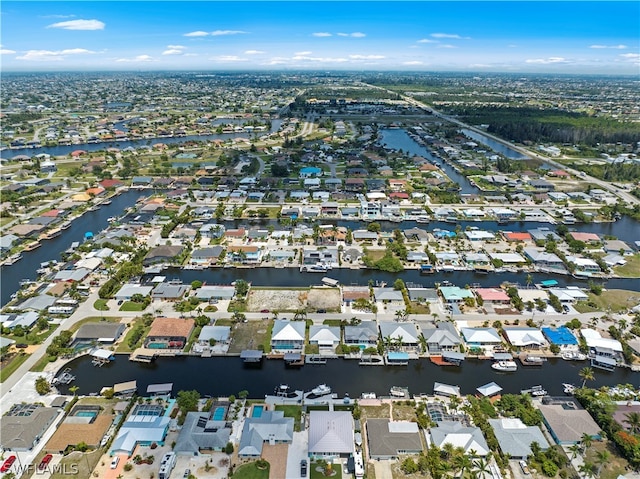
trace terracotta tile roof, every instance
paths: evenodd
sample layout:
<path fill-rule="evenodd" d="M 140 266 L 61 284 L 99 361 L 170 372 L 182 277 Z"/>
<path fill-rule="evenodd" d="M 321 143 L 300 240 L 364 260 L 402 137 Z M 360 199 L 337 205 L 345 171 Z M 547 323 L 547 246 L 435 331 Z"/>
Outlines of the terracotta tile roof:
<path fill-rule="evenodd" d="M 147 337 L 183 337 L 188 338 L 194 327 L 194 320 L 188 318 L 184 319 L 159 317 L 154 320 Z"/>

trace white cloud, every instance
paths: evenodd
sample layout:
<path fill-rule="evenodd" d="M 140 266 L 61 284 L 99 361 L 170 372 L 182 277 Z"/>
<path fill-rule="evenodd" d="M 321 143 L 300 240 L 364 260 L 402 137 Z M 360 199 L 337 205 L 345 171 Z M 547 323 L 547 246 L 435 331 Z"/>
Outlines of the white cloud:
<path fill-rule="evenodd" d="M 54 18 L 58 19 L 71 18 L 75 17 L 76 15 L 71 14 L 67 15 L 61 14 L 54 14 L 50 15 L 45 15 L 40 17 L 43 18 Z"/>
<path fill-rule="evenodd" d="M 296 56 L 307 56 L 312 54 L 312 52 L 310 51 L 300 51 L 302 52 L 297 52 L 293 54 Z"/>
<path fill-rule="evenodd" d="M 385 56 L 381 55 L 362 55 L 356 54 L 354 55 L 349 55 L 350 60 L 351 59 L 358 60 L 374 60 L 387 58 Z"/>
<path fill-rule="evenodd" d="M 162 55 L 180 55 L 184 54 L 184 50 L 186 47 L 179 45 L 168 45 L 166 50 L 162 52 Z"/>
<path fill-rule="evenodd" d="M 0 48 L 0 55 L 10 54 L 14 54 L 17 53 L 16 51 L 8 49 Z"/>
<path fill-rule="evenodd" d="M 471 64 L 470 63 L 469 68 L 490 68 L 493 66 L 489 64 L 476 63 L 475 64 Z"/>
<path fill-rule="evenodd" d="M 116 62 L 131 63 L 141 63 L 152 62 L 155 60 L 149 55 L 138 55 L 138 56 L 131 58 L 121 58 L 116 60 Z"/>
<path fill-rule="evenodd" d="M 237 30 L 216 30 L 209 33 L 213 36 L 238 35 L 236 34 L 246 34 L 249 32 Z"/>
<path fill-rule="evenodd" d="M 437 47 L 437 48 L 452 49 L 458 48 L 459 47 L 449 44 L 439 44 Z"/>
<path fill-rule="evenodd" d="M 331 33 L 325 32 L 316 32 L 312 33 L 312 36 L 319 37 L 331 37 L 332 35 Z"/>
<path fill-rule="evenodd" d="M 426 39 L 421 39 L 416 43 L 426 43 L 433 44 L 440 43 L 436 40 L 428 39 L 424 38 Z"/>
<path fill-rule="evenodd" d="M 348 61 L 348 58 L 338 57 L 321 57 L 299 56 L 293 56 L 293 60 L 299 61 L 319 63 L 343 63 Z"/>
<path fill-rule="evenodd" d="M 76 48 L 74 49 L 66 49 L 57 51 L 43 50 L 31 50 L 27 51 L 22 55 L 15 58 L 19 60 L 34 61 L 60 61 L 64 60 L 66 56 L 73 55 L 93 54 L 97 52 L 85 49 Z"/>
<path fill-rule="evenodd" d="M 413 60 L 415 61 L 406 61 L 401 64 L 409 66 L 416 65 L 421 65 L 425 64 L 421 61 Z"/>
<path fill-rule="evenodd" d="M 210 59 L 221 62 L 243 62 L 248 60 L 234 55 L 219 55 L 221 56 L 214 57 Z"/>
<path fill-rule="evenodd" d="M 191 32 L 184 34 L 184 36 L 189 37 L 201 37 L 210 35 L 207 33 L 209 32 L 201 31 L 195 31 Z"/>
<path fill-rule="evenodd" d="M 624 58 L 632 59 L 636 59 L 640 58 L 640 54 L 636 53 L 627 53 L 625 54 L 624 54 L 619 55 Z"/>
<path fill-rule="evenodd" d="M 430 35 L 432 38 L 451 39 L 470 39 L 470 37 L 464 37 L 460 35 L 456 34 L 438 33 L 433 33 Z"/>
<path fill-rule="evenodd" d="M 91 20 L 78 19 L 55 23 L 47 26 L 47 28 L 57 28 L 69 30 L 82 30 L 86 31 L 93 30 L 103 30 L 105 27 L 105 23 L 101 21 L 93 19 Z"/>
<path fill-rule="evenodd" d="M 548 57 L 550 58 L 528 59 L 524 62 L 526 63 L 535 64 L 549 64 L 570 63 L 565 58 L 561 57 Z"/>
<path fill-rule="evenodd" d="M 366 34 L 359 32 L 347 33 L 343 33 L 341 32 L 336 34 L 337 36 L 346 37 L 361 38 L 366 37 Z"/>
<path fill-rule="evenodd" d="M 621 44 L 617 45 L 604 45 L 594 44 L 596 45 L 592 45 L 588 48 L 595 49 L 626 49 L 629 47 L 626 45 Z"/>
<path fill-rule="evenodd" d="M 254 55 L 267 53 L 265 51 L 257 50 L 246 50 L 244 53 L 244 54 L 249 55 Z"/>

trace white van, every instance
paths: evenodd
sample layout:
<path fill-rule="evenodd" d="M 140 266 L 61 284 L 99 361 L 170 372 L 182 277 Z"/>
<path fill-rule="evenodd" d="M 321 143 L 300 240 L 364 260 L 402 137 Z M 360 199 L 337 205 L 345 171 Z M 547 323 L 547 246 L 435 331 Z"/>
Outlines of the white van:
<path fill-rule="evenodd" d="M 116 469 L 118 465 L 119 461 L 119 456 L 115 456 L 112 460 L 110 466 L 111 469 Z"/>

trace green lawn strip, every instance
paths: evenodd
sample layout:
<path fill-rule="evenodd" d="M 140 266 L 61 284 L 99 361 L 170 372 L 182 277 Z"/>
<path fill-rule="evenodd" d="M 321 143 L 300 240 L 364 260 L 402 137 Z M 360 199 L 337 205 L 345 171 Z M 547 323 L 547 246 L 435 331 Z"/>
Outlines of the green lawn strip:
<path fill-rule="evenodd" d="M 234 479 L 269 479 L 270 464 L 264 469 L 258 469 L 257 462 L 252 462 L 247 464 L 242 465 L 237 468 L 230 477 Z"/>
<path fill-rule="evenodd" d="M 93 306 L 96 310 L 103 311 L 108 311 L 109 309 L 108 305 L 107 304 L 107 300 L 103 299 L 99 299 L 97 300 L 96 300 Z"/>
<path fill-rule="evenodd" d="M 143 311 L 146 307 L 147 306 L 143 303 L 139 303 L 131 301 L 125 301 L 121 306 L 119 310 L 119 311 L 128 312 L 138 312 Z"/>
<path fill-rule="evenodd" d="M 35 335 L 31 333 L 24 335 L 18 336 L 11 334 L 4 335 L 4 337 L 15 340 L 17 344 L 25 344 L 32 345 L 41 343 L 57 329 L 59 325 L 57 324 L 49 323 L 49 328 Z"/>
<path fill-rule="evenodd" d="M 19 368 L 21 364 L 25 362 L 29 356 L 28 354 L 24 353 L 18 353 L 8 364 L 0 369 L 0 382 L 4 382 L 8 378 Z"/>
<path fill-rule="evenodd" d="M 325 474 L 324 464 L 313 461 L 309 466 L 309 479 L 324 479 L 330 477 L 333 479 L 342 479 L 342 469 L 341 464 L 336 464 L 332 465 L 332 469 L 331 475 Z"/>
<path fill-rule="evenodd" d="M 133 336 L 135 328 L 139 324 L 143 324 L 144 318 L 140 317 L 134 320 L 129 326 L 127 333 L 125 337 L 117 347 L 116 350 L 117 353 L 131 353 L 139 345 L 140 341 L 132 348 L 129 347 L 129 339 Z M 147 327 L 145 327 L 142 335 L 141 340 L 146 337 L 151 327 L 150 325 Z"/>
<path fill-rule="evenodd" d="M 627 261 L 625 265 L 619 266 L 614 267 L 614 272 L 618 275 L 622 277 L 627 277 L 636 278 L 640 277 L 640 254 L 636 254 L 632 256 L 626 256 L 623 258 Z"/>
<path fill-rule="evenodd" d="M 290 417 L 294 418 L 294 430 L 299 433 L 300 429 L 301 422 L 302 410 L 301 406 L 293 405 L 276 405 L 275 408 L 278 411 L 283 411 L 285 417 Z"/>

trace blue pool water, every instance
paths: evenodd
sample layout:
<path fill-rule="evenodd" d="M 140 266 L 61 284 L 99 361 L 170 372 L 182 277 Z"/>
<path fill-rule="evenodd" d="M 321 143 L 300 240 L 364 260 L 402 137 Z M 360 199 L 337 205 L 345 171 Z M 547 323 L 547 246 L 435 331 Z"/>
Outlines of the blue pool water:
<path fill-rule="evenodd" d="M 252 413 L 252 417 L 257 418 L 261 417 L 264 409 L 264 406 L 260 405 L 255 405 L 253 408 Z"/>
<path fill-rule="evenodd" d="M 226 409 L 226 408 L 222 406 L 218 406 L 214 411 L 213 416 L 213 420 L 217 420 L 219 421 L 224 420 Z"/>
<path fill-rule="evenodd" d="M 95 411 L 78 411 L 76 414 L 76 416 L 81 417 L 89 417 L 94 418 L 96 417 L 98 413 Z"/>

